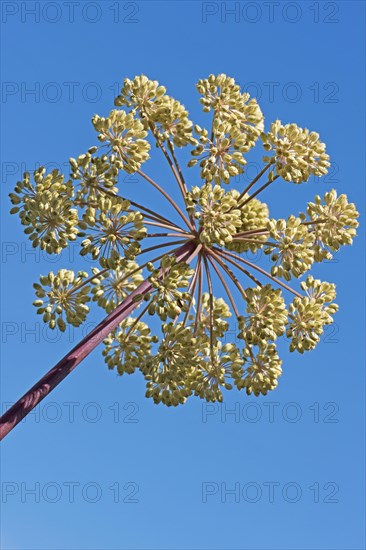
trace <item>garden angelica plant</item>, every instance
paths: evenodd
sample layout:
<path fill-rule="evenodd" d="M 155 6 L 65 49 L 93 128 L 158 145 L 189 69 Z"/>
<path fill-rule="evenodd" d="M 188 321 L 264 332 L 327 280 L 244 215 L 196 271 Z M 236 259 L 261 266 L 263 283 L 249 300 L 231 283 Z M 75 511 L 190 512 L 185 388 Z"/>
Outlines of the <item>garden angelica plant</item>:
<path fill-rule="evenodd" d="M 275 345 L 281 336 L 290 341 L 290 351 L 302 353 L 315 348 L 326 325 L 330 324 L 337 309 L 335 285 L 315 279 L 309 272 L 314 264 L 329 259 L 343 245 L 352 244 L 358 224 L 356 206 L 332 189 L 303 207 L 303 211 L 278 220 L 271 217 L 269 205 L 262 200 L 269 185 L 276 185 L 282 194 L 288 185 L 306 183 L 311 176 L 324 176 L 330 165 L 325 146 L 316 132 L 276 120 L 265 131 L 263 114 L 256 100 L 243 93 L 233 79 L 222 74 L 198 81 L 197 90 L 209 123 L 206 128 L 192 123 L 184 106 L 166 93 L 165 87 L 143 75 L 125 81 L 113 109 L 107 117 L 95 115 L 92 120 L 99 143 L 77 158 L 70 159 L 70 180 L 56 170 L 47 174 L 44 168 L 25 174 L 11 195 L 12 213 L 18 215 L 33 246 L 57 255 L 72 242 L 80 243 L 80 255 L 88 255 L 94 263 L 90 273 L 65 269 L 43 275 L 34 285 L 37 312 L 51 329 L 65 330 L 68 324 L 78 327 L 85 321 L 92 303 L 108 312 L 108 316 L 5 414 L 2 420 L 2 437 L 100 343 L 105 344 L 102 353 L 107 366 L 122 375 L 140 370 L 146 381 L 146 396 L 156 403 L 177 406 L 193 395 L 209 401 L 223 401 L 223 390 L 239 389 L 258 396 L 276 388 L 283 366 Z M 162 209 L 157 211 L 135 201 L 133 188 L 117 188 L 119 172 L 138 175 L 162 196 Z M 262 169 L 245 189 L 235 189 L 231 183 L 245 171 L 247 153 L 259 142 L 264 149 Z M 143 168 L 156 144 L 173 177 L 166 187 L 152 179 Z M 270 272 L 246 259 L 245 252 L 261 250 L 271 258 Z M 238 333 L 234 343 L 227 336 L 230 316 L 237 319 Z M 192 157 L 185 169 L 179 161 L 179 149 L 189 147 Z M 156 335 L 149 327 L 149 316 L 159 317 L 162 331 Z M 177 185 L 181 196 L 179 203 L 170 196 L 170 185 Z M 171 219 L 169 211 L 174 211 L 180 222 Z M 200 178 L 200 185 L 189 185 Z"/>

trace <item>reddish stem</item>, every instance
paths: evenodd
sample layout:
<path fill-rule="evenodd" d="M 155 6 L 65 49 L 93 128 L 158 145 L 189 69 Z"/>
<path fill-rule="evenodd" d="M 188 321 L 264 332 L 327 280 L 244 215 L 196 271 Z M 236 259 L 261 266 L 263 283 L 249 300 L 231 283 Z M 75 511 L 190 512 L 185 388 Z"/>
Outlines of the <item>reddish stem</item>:
<path fill-rule="evenodd" d="M 135 295 L 144 294 L 152 289 L 152 285 L 149 280 L 145 280 L 112 312 L 93 330 L 84 338 L 54 367 L 46 374 L 9 409 L 0 419 L 0 440 L 4 438 L 32 409 L 43 399 L 88 355 L 115 329 L 122 320 L 129 316 L 139 302 L 134 300 Z M 178 261 L 183 261 L 190 257 L 197 245 L 193 242 L 187 242 L 174 252 Z"/>

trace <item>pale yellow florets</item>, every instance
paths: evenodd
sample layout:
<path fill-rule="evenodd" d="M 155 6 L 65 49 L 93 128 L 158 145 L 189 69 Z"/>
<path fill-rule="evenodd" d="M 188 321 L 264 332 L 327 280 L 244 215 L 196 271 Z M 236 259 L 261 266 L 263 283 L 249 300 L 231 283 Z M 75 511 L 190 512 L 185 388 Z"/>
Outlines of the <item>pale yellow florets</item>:
<path fill-rule="evenodd" d="M 273 152 L 272 156 L 268 155 L 262 158 L 265 163 L 274 163 L 277 174 L 287 181 L 291 181 L 295 183 L 299 183 L 307 181 L 311 175 L 320 176 L 326 174 L 330 165 L 328 156 L 325 151 L 325 144 L 319 141 L 319 134 L 299 127 L 295 124 L 287 124 L 284 127 L 278 119 L 271 126 L 270 131 L 266 134 L 262 134 L 262 138 L 264 147 L 269 153 Z"/>
<path fill-rule="evenodd" d="M 72 270 L 61 269 L 56 274 L 51 272 L 46 276 L 40 276 L 40 283 L 34 283 L 34 287 L 37 298 L 32 304 L 37 308 L 37 313 L 43 315 L 43 321 L 48 324 L 51 329 L 59 328 L 63 333 L 66 329 L 66 322 L 76 327 L 78 327 L 86 318 L 90 308 L 85 304 L 90 301 L 89 292 L 90 286 L 82 286 L 87 277 L 87 273 L 79 271 L 76 276 Z"/>
<path fill-rule="evenodd" d="M 262 348 L 266 347 L 269 340 L 275 340 L 285 332 L 287 320 L 287 312 L 284 299 L 280 289 L 274 289 L 268 284 L 262 287 L 250 288 L 246 288 L 246 315 L 239 318 L 239 337 L 245 340 L 247 344 L 256 345 Z"/>
<path fill-rule="evenodd" d="M 166 88 L 162 86 L 156 81 L 149 80 L 145 75 L 140 75 L 131 80 L 126 78 L 120 94 L 116 99 L 114 103 L 118 106 L 124 106 L 132 108 L 132 112 L 138 112 L 146 129 L 154 129 L 160 140 L 164 141 L 170 138 L 176 147 L 181 147 L 185 146 L 189 143 L 194 145 L 196 142 L 192 135 L 192 123 L 188 117 L 188 112 L 180 102 L 171 97 L 166 94 Z"/>
<path fill-rule="evenodd" d="M 223 74 L 220 74 L 216 76 L 211 74 L 207 79 L 199 80 L 197 86 L 198 92 L 203 96 L 200 100 L 203 106 L 205 112 L 214 111 L 216 116 L 222 121 L 226 121 L 239 129 L 246 141 L 246 145 L 250 147 L 254 146 L 256 141 L 263 130 L 264 126 L 264 118 L 260 108 L 257 102 L 254 98 L 250 99 L 249 93 L 242 93 L 238 84 L 236 84 L 234 79 Z"/>
<path fill-rule="evenodd" d="M 267 225 L 270 237 L 277 245 L 266 249 L 266 254 L 272 254 L 270 259 L 276 263 L 271 269 L 272 275 L 282 277 L 287 280 L 291 280 L 291 275 L 297 278 L 310 269 L 314 261 L 314 234 L 310 231 L 306 225 L 302 225 L 301 219 L 291 215 L 288 219 L 270 220 Z"/>
<path fill-rule="evenodd" d="M 109 313 L 115 309 L 125 298 L 143 282 L 144 278 L 137 262 L 129 261 L 124 258 L 120 258 L 115 268 L 107 271 L 101 271 L 97 268 L 92 268 L 92 271 L 97 277 L 92 280 L 93 287 L 92 291 L 93 301 L 95 301 Z"/>
<path fill-rule="evenodd" d="M 332 258 L 332 252 L 339 250 L 340 246 L 352 244 L 353 239 L 356 235 L 356 230 L 359 224 L 357 220 L 359 214 L 356 209 L 355 204 L 349 203 L 345 193 L 337 197 L 337 193 L 334 189 L 329 192 L 325 193 L 323 201 L 318 194 L 313 201 L 308 204 L 307 211 L 310 221 L 320 222 L 322 223 L 309 224 L 314 234 L 315 240 L 314 253 L 315 251 L 315 261 L 319 261 Z"/>
<path fill-rule="evenodd" d="M 149 156 L 150 145 L 144 138 L 148 135 L 141 121 L 135 118 L 132 113 L 127 113 L 122 110 L 113 110 L 106 119 L 95 114 L 92 121 L 95 128 L 99 133 L 98 137 L 101 142 L 108 142 L 115 153 L 119 155 L 119 168 L 123 168 L 127 173 L 133 173 L 140 169 L 142 163 L 146 162 Z"/>
<path fill-rule="evenodd" d="M 209 335 L 210 324 L 212 318 L 212 334 L 215 339 L 223 338 L 229 327 L 228 319 L 232 316 L 230 308 L 224 299 L 214 297 L 212 301 L 212 312 L 211 309 L 211 302 L 209 293 L 205 292 L 202 296 L 201 307 L 199 314 L 199 322 L 197 328 L 197 337 L 205 341 Z"/>
<path fill-rule="evenodd" d="M 187 398 L 192 392 L 190 381 L 191 373 L 197 361 L 197 350 L 190 328 L 184 327 L 181 322 L 176 325 L 172 323 L 162 325 L 163 337 L 156 354 L 148 361 L 144 370 L 144 374 L 147 381 L 147 387 L 146 396 L 152 398 L 155 403 L 162 403 L 168 406 L 176 406 L 185 402 Z"/>
<path fill-rule="evenodd" d="M 265 395 L 270 391 L 275 389 L 278 384 L 278 379 L 282 372 L 281 366 L 282 362 L 278 355 L 275 344 L 268 344 L 266 347 L 259 349 L 255 356 L 251 349 L 247 348 L 243 350 L 243 357 L 246 367 L 236 372 L 235 377 L 235 384 L 239 390 L 244 389 L 248 395 L 254 393 L 255 397 L 261 394 Z"/>
<path fill-rule="evenodd" d="M 83 217 L 83 221 L 79 223 L 80 228 L 84 230 L 83 236 L 87 237 L 81 243 L 82 248 L 81 255 L 91 254 L 94 259 L 98 258 L 101 255 L 108 258 L 114 251 L 132 260 L 140 250 L 139 241 L 143 239 L 146 235 L 146 229 L 143 223 L 143 217 L 139 212 L 131 211 L 129 202 L 120 198 L 106 197 L 98 200 L 98 209 L 94 210 L 95 216 L 92 217 L 92 208 Z"/>
<path fill-rule="evenodd" d="M 70 241 L 74 241 L 77 237 L 79 232 L 77 227 L 79 220 L 77 211 L 73 206 L 74 189 L 71 181 L 64 181 L 64 177 L 57 169 L 46 175 L 45 167 L 41 167 L 34 172 L 34 185 L 31 181 L 30 174 L 26 172 L 22 181 L 19 181 L 10 197 L 13 206 L 11 210 L 12 214 L 18 213 L 22 224 L 27 227 L 24 231 L 32 242 L 33 247 L 39 247 L 49 253 L 58 254 L 67 246 Z"/>
<path fill-rule="evenodd" d="M 149 292 L 144 298 L 149 303 L 147 312 L 151 315 L 157 314 L 162 321 L 166 321 L 168 317 L 173 319 L 181 314 L 182 311 L 186 311 L 191 299 L 190 294 L 180 289 L 186 289 L 193 274 L 193 270 L 185 262 L 177 263 L 174 257 L 165 256 L 160 264 L 160 269 L 154 269 L 149 278 L 153 288 L 151 296 Z"/>
<path fill-rule="evenodd" d="M 90 150 L 85 154 L 81 155 L 75 159 L 70 157 L 71 177 L 75 182 L 80 182 L 76 195 L 76 200 L 81 202 L 82 205 L 87 205 L 96 201 L 107 192 L 117 194 L 119 189 L 116 186 L 119 169 L 118 163 L 113 155 L 108 156 L 104 155 L 100 157 L 93 157 Z"/>
<path fill-rule="evenodd" d="M 289 325 L 285 335 L 291 339 L 290 347 L 290 351 L 298 350 L 301 354 L 308 350 L 314 349 L 319 341 L 325 325 L 333 323 L 333 319 L 332 315 L 338 310 L 338 304 L 331 303 L 336 297 L 335 285 L 315 279 L 309 275 L 306 280 L 301 283 L 302 289 L 306 291 L 306 296 L 302 297 L 295 297 L 292 303 L 289 307 Z"/>
<path fill-rule="evenodd" d="M 150 329 L 144 322 L 138 321 L 132 317 L 128 317 L 120 323 L 117 329 L 104 340 L 105 347 L 103 351 L 103 355 L 107 364 L 109 369 L 117 369 L 118 374 L 123 375 L 124 373 L 131 374 L 137 369 L 143 369 L 151 357 L 151 347 L 153 342 L 157 342 L 155 338 L 151 336 Z"/>
<path fill-rule="evenodd" d="M 240 210 L 235 208 L 236 202 L 232 192 L 225 192 L 223 188 L 218 185 L 205 184 L 203 187 L 193 187 L 187 198 L 187 204 L 188 212 L 193 214 L 195 218 L 199 221 L 200 230 L 199 237 L 201 242 L 205 244 L 216 244 L 223 246 L 231 242 L 233 237 L 242 225 L 241 214 Z"/>
<path fill-rule="evenodd" d="M 213 127 L 212 138 L 208 136 L 208 131 L 196 125 L 195 131 L 199 137 L 199 143 L 196 148 L 192 150 L 191 154 L 198 159 L 189 160 L 188 166 L 193 167 L 199 162 L 201 169 L 201 178 L 208 182 L 212 182 L 219 185 L 223 183 L 229 184 L 231 178 L 243 173 L 246 162 L 244 155 L 250 148 L 247 143 L 246 139 L 237 127 L 233 126 L 228 122 L 223 122 L 216 118 L 213 123 Z"/>
<path fill-rule="evenodd" d="M 242 367 L 243 360 L 239 350 L 234 344 L 228 343 L 224 344 L 221 340 L 216 341 L 211 351 L 209 337 L 205 342 L 201 341 L 199 359 L 195 368 L 192 374 L 191 388 L 195 395 L 210 402 L 222 402 L 223 398 L 222 389 L 231 390 L 233 386 L 232 381 L 233 373 Z"/>
<path fill-rule="evenodd" d="M 237 202 L 237 208 L 239 208 L 241 224 L 237 227 L 237 233 L 251 232 L 251 234 L 244 237 L 238 237 L 233 234 L 233 240 L 224 246 L 230 250 L 240 253 L 250 250 L 253 252 L 261 248 L 268 238 L 268 234 L 262 231 L 266 228 L 269 218 L 269 210 L 267 204 L 255 198 L 246 203 L 248 196 L 246 193 L 240 201 L 240 208 L 238 205 L 239 192 L 236 190 L 231 190 L 231 195 Z M 255 234 L 255 230 L 259 230 L 257 234 Z"/>

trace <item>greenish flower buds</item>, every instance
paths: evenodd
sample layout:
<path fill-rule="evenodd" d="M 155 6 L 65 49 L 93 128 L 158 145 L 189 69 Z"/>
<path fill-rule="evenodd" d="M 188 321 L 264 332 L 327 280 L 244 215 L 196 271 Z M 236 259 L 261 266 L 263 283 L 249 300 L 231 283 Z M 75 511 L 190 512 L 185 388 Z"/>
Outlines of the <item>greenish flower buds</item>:
<path fill-rule="evenodd" d="M 41 276 L 40 279 L 41 284 L 35 283 L 34 285 L 35 293 L 38 299 L 32 303 L 37 309 L 37 313 L 43 315 L 43 321 L 48 324 L 51 329 L 58 327 L 60 331 L 64 332 L 66 328 L 66 322 L 76 327 L 82 324 L 85 320 L 89 311 L 89 307 L 85 304 L 90 301 L 89 293 L 90 289 L 89 285 L 85 286 L 84 280 L 88 276 L 86 272 L 79 271 L 76 276 L 74 272 L 70 270 L 62 269 L 55 274 L 51 272 L 46 276 Z"/>
<path fill-rule="evenodd" d="M 306 292 L 306 296 L 300 298 L 296 296 L 289 308 L 289 324 L 286 333 L 287 338 L 291 338 L 290 351 L 297 351 L 301 353 L 315 348 L 320 339 L 319 337 L 323 332 L 324 326 L 333 322 L 333 315 L 338 309 L 337 304 L 332 303 L 336 296 L 335 285 L 315 279 L 311 276 L 307 276 L 307 280 L 301 283 L 301 287 Z"/>
<path fill-rule="evenodd" d="M 53 170 L 50 174 L 46 174 L 45 168 L 41 167 L 34 172 L 35 185 L 32 184 L 29 173 L 25 173 L 22 181 L 17 183 L 14 192 L 10 194 L 11 203 L 15 205 L 11 210 L 12 214 L 18 213 L 22 224 L 26 227 L 25 232 L 32 243 L 33 247 L 39 247 L 49 253 L 58 254 L 68 245 L 69 241 L 74 241 L 77 237 L 79 232 L 77 227 L 79 220 L 77 211 L 73 206 L 74 189 L 71 181 L 64 182 L 64 176 L 57 170 Z"/>
<path fill-rule="evenodd" d="M 263 157 L 264 163 L 274 163 L 277 174 L 287 181 L 291 181 L 297 184 L 308 181 L 311 174 L 318 176 L 322 176 L 326 174 L 330 165 L 328 156 L 325 151 L 325 144 L 319 141 L 319 135 L 315 132 L 311 132 L 307 129 L 303 129 L 294 124 L 282 125 L 280 120 L 276 120 L 271 126 L 270 131 L 266 134 L 261 135 L 264 147 L 267 152 L 274 152 L 273 156 L 268 155 Z"/>

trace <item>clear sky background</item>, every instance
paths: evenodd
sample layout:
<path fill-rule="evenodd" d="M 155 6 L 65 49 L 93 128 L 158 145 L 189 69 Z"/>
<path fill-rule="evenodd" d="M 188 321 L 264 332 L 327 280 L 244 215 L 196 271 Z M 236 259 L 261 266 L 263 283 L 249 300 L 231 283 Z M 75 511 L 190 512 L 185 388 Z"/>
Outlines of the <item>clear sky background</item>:
<path fill-rule="evenodd" d="M 340 312 L 315 351 L 303 356 L 288 353 L 286 342 L 280 346 L 285 369 L 277 391 L 258 399 L 233 391 L 227 394 L 224 405 L 207 406 L 193 397 L 184 407 L 169 409 L 144 399 L 144 383 L 140 375 L 120 378 L 107 370 L 98 348 L 32 414 L 7 437 L 2 446 L 2 548 L 7 550 L 122 549 L 365 549 L 364 530 L 364 217 L 359 235 L 353 247 L 344 248 L 332 262 L 315 267 L 314 275 L 337 283 Z M 32 252 L 17 218 L 10 216 L 7 196 L 26 167 L 32 170 L 41 163 L 60 167 L 95 143 L 95 133 L 89 121 L 94 114 L 107 115 L 123 79 L 143 72 L 167 86 L 169 93 L 184 102 L 194 121 L 202 125 L 208 120 L 201 111 L 194 83 L 212 73 L 227 72 L 260 101 L 267 127 L 276 117 L 320 132 L 333 162 L 329 176 L 298 186 L 281 182 L 264 196 L 271 205 L 273 217 L 304 210 L 307 201 L 333 187 L 344 193 L 364 212 L 364 2 L 24 2 L 2 1 L 2 11 L 2 243 L 2 403 L 14 402 L 71 348 L 92 325 L 60 335 L 48 332 L 34 312 L 32 283 L 42 274 L 63 267 L 91 270 L 87 261 L 78 258 L 76 247 L 56 259 Z M 129 193 L 161 210 L 161 200 L 141 182 L 130 177 Z M 157 150 L 145 169 L 157 179 L 168 174 Z M 247 159 L 257 163 L 262 153 L 259 146 Z M 98 308 L 88 320 L 98 322 L 104 313 Z M 239 185 L 244 185 L 255 168 L 253 163 Z"/>

